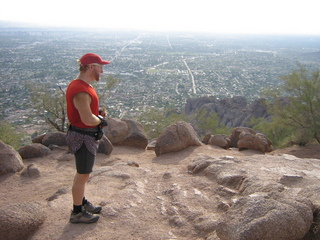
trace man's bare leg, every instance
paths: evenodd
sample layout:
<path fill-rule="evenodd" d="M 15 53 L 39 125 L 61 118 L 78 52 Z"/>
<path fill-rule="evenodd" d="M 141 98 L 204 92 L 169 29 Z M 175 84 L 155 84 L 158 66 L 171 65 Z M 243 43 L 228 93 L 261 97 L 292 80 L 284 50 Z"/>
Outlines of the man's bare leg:
<path fill-rule="evenodd" d="M 76 173 L 74 179 L 72 188 L 73 204 L 76 205 L 82 205 L 82 201 L 84 196 L 85 188 L 85 186 L 89 178 L 90 174 L 82 174 Z"/>

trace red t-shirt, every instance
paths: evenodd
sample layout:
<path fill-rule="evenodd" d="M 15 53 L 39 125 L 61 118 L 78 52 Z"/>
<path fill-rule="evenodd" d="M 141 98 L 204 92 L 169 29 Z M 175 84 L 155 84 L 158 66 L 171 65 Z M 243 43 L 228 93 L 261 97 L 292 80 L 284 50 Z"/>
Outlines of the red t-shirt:
<path fill-rule="evenodd" d="M 97 116 L 99 113 L 99 99 L 97 94 L 94 88 L 89 84 L 81 80 L 77 79 L 76 79 L 72 81 L 71 82 L 68 87 L 66 92 L 67 112 L 68 118 L 71 125 L 81 128 L 93 128 L 97 126 L 88 126 L 84 124 L 81 120 L 78 110 L 75 107 L 73 101 L 73 97 L 77 94 L 81 92 L 85 92 L 89 94 L 91 97 L 91 102 L 90 107 L 93 114 Z"/>

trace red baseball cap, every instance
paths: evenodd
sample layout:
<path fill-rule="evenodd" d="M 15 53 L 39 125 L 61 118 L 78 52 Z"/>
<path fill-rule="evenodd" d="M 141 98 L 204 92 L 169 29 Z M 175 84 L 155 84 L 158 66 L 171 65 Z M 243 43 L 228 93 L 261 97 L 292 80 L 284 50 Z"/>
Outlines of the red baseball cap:
<path fill-rule="evenodd" d="M 102 60 L 100 56 L 96 54 L 92 53 L 88 53 L 84 55 L 80 58 L 79 63 L 83 66 L 84 66 L 95 63 L 102 65 L 105 65 L 111 63 L 108 61 Z"/>

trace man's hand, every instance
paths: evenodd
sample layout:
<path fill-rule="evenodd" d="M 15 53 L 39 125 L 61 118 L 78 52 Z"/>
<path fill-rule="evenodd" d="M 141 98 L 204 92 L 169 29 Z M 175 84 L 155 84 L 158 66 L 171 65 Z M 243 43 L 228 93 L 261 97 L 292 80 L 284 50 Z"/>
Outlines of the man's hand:
<path fill-rule="evenodd" d="M 104 107 L 100 110 L 99 111 L 99 115 L 101 115 L 104 119 L 107 115 L 107 112 L 106 107 Z"/>
<path fill-rule="evenodd" d="M 99 118 L 101 122 L 98 126 L 105 127 L 109 124 L 107 122 L 102 116 L 98 115 L 97 117 Z"/>

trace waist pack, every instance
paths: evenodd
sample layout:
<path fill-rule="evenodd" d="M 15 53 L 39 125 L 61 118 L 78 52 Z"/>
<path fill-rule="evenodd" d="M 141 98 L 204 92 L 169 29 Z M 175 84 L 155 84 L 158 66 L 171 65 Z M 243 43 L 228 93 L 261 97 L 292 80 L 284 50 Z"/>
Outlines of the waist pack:
<path fill-rule="evenodd" d="M 98 131 L 88 131 L 78 128 L 74 126 L 70 125 L 69 128 L 69 130 L 80 133 L 86 135 L 90 136 L 95 137 L 96 140 L 100 140 L 102 137 L 104 133 L 102 130 L 103 129 L 99 126 L 97 130 Z"/>

